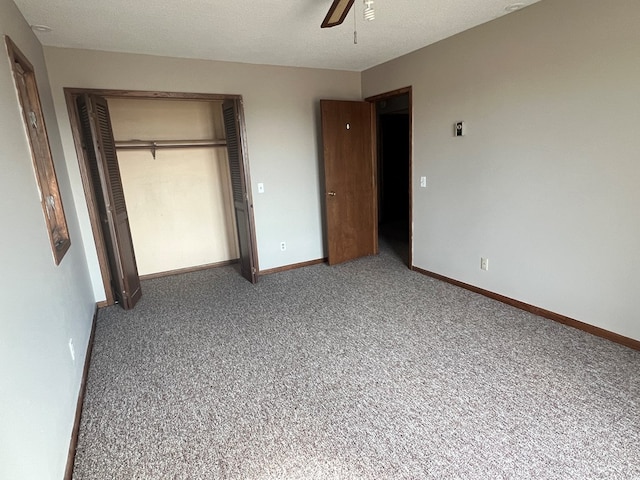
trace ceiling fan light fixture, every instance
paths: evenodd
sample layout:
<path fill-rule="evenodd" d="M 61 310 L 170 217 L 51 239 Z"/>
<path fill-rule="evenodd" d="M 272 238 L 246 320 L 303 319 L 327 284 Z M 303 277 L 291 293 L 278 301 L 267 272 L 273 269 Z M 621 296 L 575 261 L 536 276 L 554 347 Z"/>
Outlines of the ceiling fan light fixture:
<path fill-rule="evenodd" d="M 334 0 L 330 8 L 321 25 L 322 28 L 328 28 L 333 27 L 339 25 L 343 22 L 352 6 L 355 0 Z"/>
<path fill-rule="evenodd" d="M 363 15 L 365 20 L 370 21 L 374 20 L 375 18 L 375 11 L 373 7 L 374 1 L 375 0 L 363 0 L 364 8 Z"/>

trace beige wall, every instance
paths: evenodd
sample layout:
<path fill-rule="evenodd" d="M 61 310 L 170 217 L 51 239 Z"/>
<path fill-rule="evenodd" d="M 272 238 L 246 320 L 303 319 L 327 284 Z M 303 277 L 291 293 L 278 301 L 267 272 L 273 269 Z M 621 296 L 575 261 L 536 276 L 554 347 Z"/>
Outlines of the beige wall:
<path fill-rule="evenodd" d="M 155 159 L 150 150 L 118 150 L 118 157 L 139 274 L 143 275 L 226 261 L 238 258 L 229 171 L 226 148 L 157 149 Z M 224 139 L 221 102 L 161 100 L 113 99 L 108 100 L 115 141 L 146 140 L 203 140 Z"/>
<path fill-rule="evenodd" d="M 91 289 L 87 266 L 53 105 L 42 48 L 31 30 L 13 3 L 8 0 L 0 0 L 0 161 L 0 193 L 1 199 L 0 220 L 3 230 L 0 240 L 0 302 L 2 306 L 0 317 L 0 479 L 57 480 L 63 478 L 95 301 Z M 4 35 L 9 35 L 34 66 L 53 158 L 71 239 L 71 246 L 59 266 L 55 265 L 43 215 L 27 137 L 4 43 Z M 74 345 L 75 359 L 71 356 L 69 341 Z"/>
<path fill-rule="evenodd" d="M 73 191 L 78 205 L 82 205 L 84 198 L 62 87 L 75 87 L 234 94 L 243 95 L 246 124 L 260 270 L 321 258 L 324 254 L 320 181 L 319 99 L 323 98 L 344 99 L 360 99 L 360 74 L 355 72 L 265 66 L 57 48 L 44 48 Z M 86 241 L 89 265 L 96 298 L 105 298 L 87 213 L 85 208 L 79 211 L 80 224 Z M 265 193 L 257 194 L 257 183 L 264 183 Z M 287 241 L 287 251 L 280 252 L 280 241 Z"/>
<path fill-rule="evenodd" d="M 363 96 L 369 96 L 412 84 L 414 95 L 413 211 L 414 265 L 640 340 L 640 318 L 636 301 L 640 284 L 640 187 L 640 136 L 637 131 L 640 120 L 639 2 L 635 0 L 547 0 L 362 73 Z M 469 135 L 460 139 L 452 136 L 454 121 L 466 121 Z M 490 271 L 479 269 L 481 255 L 490 259 Z M 419 189 L 419 176 L 427 176 L 428 188 Z"/>

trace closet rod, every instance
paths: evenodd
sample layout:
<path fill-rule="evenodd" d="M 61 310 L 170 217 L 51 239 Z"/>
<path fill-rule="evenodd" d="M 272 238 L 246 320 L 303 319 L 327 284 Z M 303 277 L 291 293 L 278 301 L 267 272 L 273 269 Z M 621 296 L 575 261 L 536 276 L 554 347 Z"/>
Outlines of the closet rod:
<path fill-rule="evenodd" d="M 209 148 L 226 147 L 227 144 L 226 140 L 157 140 L 155 141 L 132 140 L 128 141 L 115 141 L 115 149 L 130 150 L 134 150 L 141 149 L 150 150 L 153 158 L 156 159 L 156 150 L 161 149 L 190 148 Z"/>
<path fill-rule="evenodd" d="M 147 149 L 170 148 L 190 148 L 213 147 L 226 147 L 227 143 L 226 140 L 151 140 L 147 141 L 137 140 L 132 140 L 128 141 L 115 141 L 115 147 L 119 149 Z"/>

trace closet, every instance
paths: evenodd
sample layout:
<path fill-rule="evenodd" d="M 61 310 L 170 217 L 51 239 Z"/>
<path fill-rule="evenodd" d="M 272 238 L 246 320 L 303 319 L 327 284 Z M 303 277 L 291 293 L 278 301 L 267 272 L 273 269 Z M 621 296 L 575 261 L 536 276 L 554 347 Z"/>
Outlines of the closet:
<path fill-rule="evenodd" d="M 154 276 L 186 269 L 230 263 L 237 260 L 239 256 L 233 200 L 223 118 L 222 101 L 122 98 L 111 97 L 107 99 L 138 269 L 140 276 Z"/>

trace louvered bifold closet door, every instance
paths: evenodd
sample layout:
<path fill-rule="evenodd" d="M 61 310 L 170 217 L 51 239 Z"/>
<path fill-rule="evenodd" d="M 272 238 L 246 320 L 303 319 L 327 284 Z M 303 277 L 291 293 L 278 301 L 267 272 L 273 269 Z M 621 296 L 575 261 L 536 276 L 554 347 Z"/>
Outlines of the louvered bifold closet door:
<path fill-rule="evenodd" d="M 238 111 L 235 100 L 225 100 L 223 104 L 223 114 L 233 196 L 239 246 L 241 271 L 243 277 L 253 283 L 257 281 L 252 225 L 252 206 L 248 189 L 247 173 L 245 169 Z"/>
<path fill-rule="evenodd" d="M 88 160 L 94 194 L 101 221 L 102 232 L 107 253 L 115 298 L 125 310 L 133 308 L 141 296 L 140 282 L 136 263 L 125 200 L 107 102 L 103 97 L 84 95 L 77 98 L 77 105 L 82 129 L 83 147 Z"/>

